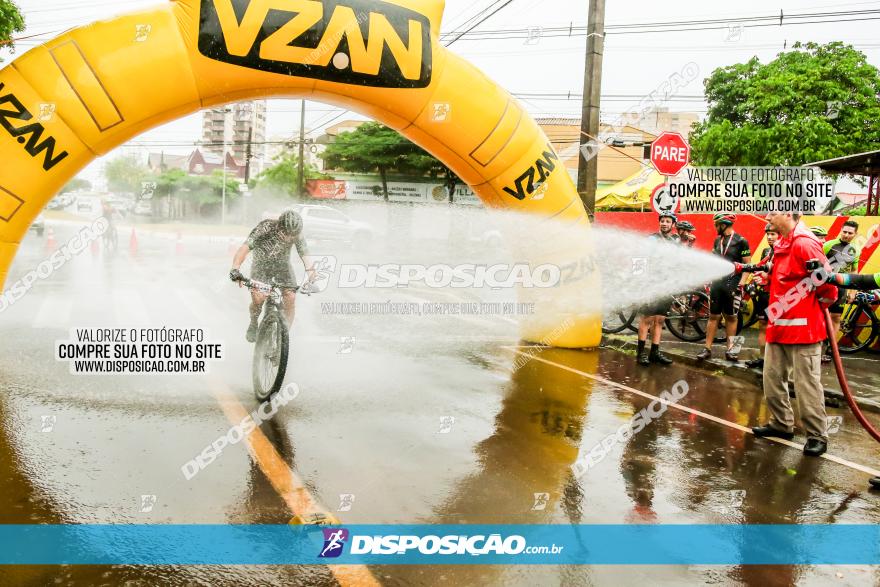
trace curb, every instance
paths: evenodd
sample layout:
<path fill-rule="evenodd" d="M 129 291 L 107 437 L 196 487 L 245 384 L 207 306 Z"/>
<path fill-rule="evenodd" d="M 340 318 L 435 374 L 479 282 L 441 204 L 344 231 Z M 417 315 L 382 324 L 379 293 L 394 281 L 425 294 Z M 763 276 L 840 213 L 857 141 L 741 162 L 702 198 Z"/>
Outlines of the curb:
<path fill-rule="evenodd" d="M 755 369 L 750 369 L 741 364 L 734 364 L 716 359 L 710 359 L 706 361 L 699 361 L 692 356 L 664 348 L 664 354 L 675 358 L 676 362 L 697 369 L 708 372 L 722 371 L 725 376 L 755 385 L 760 389 L 762 388 L 762 377 L 761 372 Z M 637 345 L 631 338 L 614 335 L 603 334 L 603 347 L 620 351 L 622 347 L 631 350 L 637 350 Z M 825 388 L 825 396 L 828 407 L 837 408 L 848 408 L 845 397 L 841 391 Z M 880 402 L 855 395 L 855 399 L 858 406 L 865 411 L 876 413 L 880 413 Z M 607 346 L 609 342 L 614 343 L 615 346 Z"/>

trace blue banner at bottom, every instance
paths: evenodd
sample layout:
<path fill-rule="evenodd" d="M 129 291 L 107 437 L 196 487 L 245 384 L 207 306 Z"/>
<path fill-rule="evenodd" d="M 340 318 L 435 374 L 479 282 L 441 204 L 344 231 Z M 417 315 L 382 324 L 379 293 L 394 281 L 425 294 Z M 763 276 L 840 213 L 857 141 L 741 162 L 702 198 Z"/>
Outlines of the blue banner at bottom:
<path fill-rule="evenodd" d="M 0 525 L 0 565 L 255 565 L 350 564 L 386 565 L 441 564 L 689 565 L 729 565 L 880 564 L 880 525 L 354 525 L 329 527 L 285 525 Z"/>

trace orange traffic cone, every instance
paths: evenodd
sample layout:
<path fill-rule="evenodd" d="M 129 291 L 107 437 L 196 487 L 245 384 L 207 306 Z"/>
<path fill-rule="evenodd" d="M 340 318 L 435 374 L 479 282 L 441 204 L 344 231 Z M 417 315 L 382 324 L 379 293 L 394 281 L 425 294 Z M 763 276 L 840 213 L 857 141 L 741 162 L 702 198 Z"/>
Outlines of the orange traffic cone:
<path fill-rule="evenodd" d="M 129 244 L 130 254 L 133 255 L 137 255 L 139 247 L 138 239 L 135 228 L 132 228 L 130 238 Z"/>
<path fill-rule="evenodd" d="M 53 253 L 57 248 L 57 242 L 55 238 L 55 234 L 54 229 L 50 227 L 47 229 L 46 248 L 47 253 Z"/>
<path fill-rule="evenodd" d="M 178 231 L 177 235 L 176 248 L 176 254 L 180 255 L 183 254 L 183 248 L 182 233 Z"/>

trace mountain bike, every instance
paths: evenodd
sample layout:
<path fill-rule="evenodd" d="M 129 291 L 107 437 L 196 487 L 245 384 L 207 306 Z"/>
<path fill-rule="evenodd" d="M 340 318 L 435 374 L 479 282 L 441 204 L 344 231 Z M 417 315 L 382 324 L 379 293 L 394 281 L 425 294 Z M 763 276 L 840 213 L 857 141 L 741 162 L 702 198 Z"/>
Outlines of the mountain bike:
<path fill-rule="evenodd" d="M 252 366 L 252 377 L 255 396 L 259 402 L 265 401 L 280 390 L 285 378 L 289 356 L 289 328 L 282 311 L 283 290 L 287 289 L 307 295 L 311 295 L 311 290 L 299 287 L 283 288 L 273 283 L 269 284 L 250 279 L 244 279 L 240 282 L 249 289 L 267 295 L 262 311 L 262 317 L 259 321 Z"/>
<path fill-rule="evenodd" d="M 880 334 L 880 323 L 871 303 L 873 297 L 863 293 L 859 293 L 851 304 L 846 305 L 842 314 L 838 339 L 838 346 L 841 353 L 852 354 L 870 347 Z"/>

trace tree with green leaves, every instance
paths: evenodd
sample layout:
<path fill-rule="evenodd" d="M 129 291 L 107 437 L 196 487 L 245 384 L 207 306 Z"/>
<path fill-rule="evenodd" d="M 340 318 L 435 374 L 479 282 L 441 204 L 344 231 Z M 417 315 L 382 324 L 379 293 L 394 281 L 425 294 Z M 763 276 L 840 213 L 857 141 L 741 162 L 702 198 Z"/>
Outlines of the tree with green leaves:
<path fill-rule="evenodd" d="M 376 122 L 367 122 L 351 132 L 341 133 L 321 156 L 324 160 L 327 168 L 357 173 L 365 173 L 378 172 L 382 182 L 382 193 L 386 202 L 389 198 L 388 189 L 388 175 L 392 173 L 418 175 L 427 175 L 438 172 L 442 164 L 432 156 L 397 132 Z"/>
<path fill-rule="evenodd" d="M 25 24 L 19 8 L 12 0 L 0 0 L 0 47 L 14 51 L 14 41 L 12 41 L 13 35 L 18 32 L 22 32 L 25 28 Z M 0 62 L 4 61 L 0 58 Z"/>
<path fill-rule="evenodd" d="M 274 165 L 266 169 L 257 177 L 256 186 L 260 187 L 275 188 L 290 196 L 296 197 L 299 184 L 299 158 L 292 150 L 285 150 L 273 158 Z M 312 165 L 304 162 L 303 169 L 303 174 L 306 181 L 313 179 L 321 179 L 328 176 L 322 174 Z"/>
<path fill-rule="evenodd" d="M 822 45 L 814 43 L 797 44 L 767 64 L 761 64 L 758 59 L 717 69 L 704 81 L 709 110 L 707 118 L 696 126 L 690 137 L 694 163 L 702 165 L 756 166 L 797 165 L 880 148 L 880 74 L 875 66 L 868 63 L 866 56 L 849 45 L 834 42 Z"/>
<path fill-rule="evenodd" d="M 150 174 L 150 169 L 136 157 L 132 155 L 123 155 L 108 162 L 105 166 L 104 171 L 110 191 L 127 192 L 140 194 L 142 189 L 142 182 L 145 181 Z"/>
<path fill-rule="evenodd" d="M 76 177 L 70 180 L 60 191 L 61 194 L 74 191 L 84 191 L 91 190 L 92 186 L 91 182 L 85 179 Z"/>

